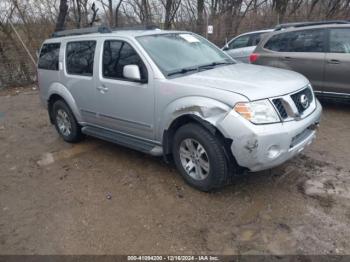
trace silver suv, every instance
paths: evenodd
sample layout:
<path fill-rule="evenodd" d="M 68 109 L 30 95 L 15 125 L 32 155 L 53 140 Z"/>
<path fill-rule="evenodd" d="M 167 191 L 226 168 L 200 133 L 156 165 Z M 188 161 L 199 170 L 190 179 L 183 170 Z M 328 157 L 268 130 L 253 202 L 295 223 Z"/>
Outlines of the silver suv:
<path fill-rule="evenodd" d="M 321 106 L 315 97 L 309 81 L 301 75 L 290 71 L 246 64 L 236 63 L 220 49 L 200 36 L 189 32 L 152 30 L 122 30 L 112 31 L 105 28 L 97 28 L 95 34 L 93 29 L 66 31 L 58 33 L 43 43 L 38 64 L 38 76 L 41 100 L 48 109 L 50 119 L 63 139 L 68 142 L 78 142 L 84 134 L 100 138 L 156 156 L 163 156 L 168 160 L 173 160 L 177 168 L 188 183 L 200 190 L 207 191 L 220 187 L 230 182 L 233 176 L 246 170 L 257 171 L 280 165 L 300 152 L 313 141 L 321 113 Z"/>

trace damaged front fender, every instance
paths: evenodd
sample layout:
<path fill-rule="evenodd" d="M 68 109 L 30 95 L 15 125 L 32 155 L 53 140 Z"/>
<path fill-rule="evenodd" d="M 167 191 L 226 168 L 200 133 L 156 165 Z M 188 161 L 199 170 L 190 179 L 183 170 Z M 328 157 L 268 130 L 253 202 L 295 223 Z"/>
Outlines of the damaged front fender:
<path fill-rule="evenodd" d="M 187 97 L 175 101 L 169 105 L 163 113 L 161 122 L 160 126 L 162 127 L 158 130 L 168 130 L 172 123 L 177 119 L 182 116 L 186 115 L 190 115 L 195 116 L 209 123 L 214 126 L 217 126 L 217 123 L 221 120 L 231 111 L 231 107 L 225 104 L 220 102 L 213 99 L 202 97 Z M 158 135 L 162 138 L 162 133 Z"/>

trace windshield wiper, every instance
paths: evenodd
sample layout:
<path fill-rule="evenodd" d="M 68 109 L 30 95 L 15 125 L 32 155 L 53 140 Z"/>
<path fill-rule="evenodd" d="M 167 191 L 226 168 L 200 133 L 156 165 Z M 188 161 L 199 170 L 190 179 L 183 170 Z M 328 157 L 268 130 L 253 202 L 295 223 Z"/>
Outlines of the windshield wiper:
<path fill-rule="evenodd" d="M 220 65 L 224 65 L 235 64 L 232 62 L 224 61 L 226 62 L 215 62 L 208 64 L 199 66 L 198 69 L 210 69 L 216 66 Z"/>
<path fill-rule="evenodd" d="M 166 75 L 169 76 L 170 76 L 178 74 L 184 74 L 191 71 L 198 71 L 198 68 L 196 67 L 192 68 L 185 68 L 171 72 Z"/>
<path fill-rule="evenodd" d="M 209 64 L 203 65 L 197 67 L 185 68 L 168 73 L 167 76 L 170 76 L 178 74 L 184 74 L 193 71 L 199 71 L 205 69 L 211 69 L 215 67 L 216 66 L 221 65 L 225 65 L 234 64 L 234 62 L 231 62 L 226 61 L 222 62 L 214 62 Z"/>

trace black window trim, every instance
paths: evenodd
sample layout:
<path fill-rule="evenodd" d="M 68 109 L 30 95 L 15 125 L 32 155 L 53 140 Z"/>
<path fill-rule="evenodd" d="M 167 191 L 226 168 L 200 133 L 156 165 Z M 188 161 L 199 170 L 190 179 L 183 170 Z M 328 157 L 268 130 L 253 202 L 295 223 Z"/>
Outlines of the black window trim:
<path fill-rule="evenodd" d="M 265 43 L 261 43 L 262 47 L 263 50 L 271 52 L 280 53 L 327 53 L 329 49 L 329 28 L 310 28 L 308 29 L 304 29 L 296 30 L 285 32 L 286 31 L 279 32 L 276 34 L 274 34 L 267 38 L 264 42 Z M 267 43 L 269 42 L 272 37 L 279 35 L 297 32 L 305 31 L 309 31 L 310 30 L 314 30 L 324 31 L 324 42 L 323 51 L 321 52 L 301 52 L 283 51 L 277 51 L 266 48 Z M 288 40 L 288 49 L 290 45 L 289 41 Z"/>
<path fill-rule="evenodd" d="M 53 71 L 55 72 L 60 71 L 59 66 L 60 60 L 59 62 L 59 57 L 62 45 L 62 43 L 60 42 L 45 42 L 47 43 L 43 43 L 40 49 L 37 65 L 37 68 L 41 70 Z M 57 63 L 57 69 L 51 69 L 39 67 L 39 62 L 41 53 L 44 46 L 45 45 L 49 45 L 52 44 L 58 44 L 59 46 L 58 58 Z"/>
<path fill-rule="evenodd" d="M 115 81 L 121 81 L 135 83 L 140 83 L 144 84 L 148 83 L 149 77 L 149 71 L 144 60 L 145 60 L 136 49 L 130 42 L 124 39 L 108 38 L 106 39 L 104 39 L 101 46 L 100 59 L 100 63 L 99 67 L 100 75 L 102 78 L 103 79 Z M 146 74 L 147 78 L 143 80 L 135 80 L 123 78 L 118 78 L 108 77 L 104 76 L 103 71 L 103 57 L 105 42 L 107 41 L 113 41 L 125 43 L 129 44 L 140 58 L 145 67 L 146 71 Z"/>
<path fill-rule="evenodd" d="M 97 47 L 96 49 L 98 43 L 97 40 L 89 39 L 83 39 L 79 40 L 74 40 L 68 41 L 65 43 L 64 60 L 64 70 L 65 74 L 69 76 L 86 78 L 91 79 L 94 77 L 94 72 L 96 51 Z M 93 71 L 91 75 L 73 74 L 69 73 L 67 69 L 67 47 L 69 43 L 78 43 L 83 42 L 95 42 L 94 59 L 93 67 Z"/>

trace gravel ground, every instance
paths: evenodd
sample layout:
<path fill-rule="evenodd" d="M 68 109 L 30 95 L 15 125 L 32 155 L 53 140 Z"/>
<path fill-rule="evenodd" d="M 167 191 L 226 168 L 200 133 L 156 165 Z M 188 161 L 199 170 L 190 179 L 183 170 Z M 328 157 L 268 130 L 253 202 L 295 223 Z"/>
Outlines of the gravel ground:
<path fill-rule="evenodd" d="M 209 254 L 350 254 L 350 121 L 350 105 L 324 104 L 324 112 L 318 137 L 314 144 L 298 157 L 279 167 L 268 171 L 251 174 L 241 177 L 232 185 L 214 193 L 201 193 L 186 185 L 173 167 L 165 164 L 160 159 L 89 137 L 79 144 L 72 145 L 64 142 L 49 123 L 47 112 L 40 106 L 37 91 L 30 89 L 19 89 L 0 93 L 0 254 Z"/>

